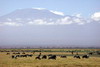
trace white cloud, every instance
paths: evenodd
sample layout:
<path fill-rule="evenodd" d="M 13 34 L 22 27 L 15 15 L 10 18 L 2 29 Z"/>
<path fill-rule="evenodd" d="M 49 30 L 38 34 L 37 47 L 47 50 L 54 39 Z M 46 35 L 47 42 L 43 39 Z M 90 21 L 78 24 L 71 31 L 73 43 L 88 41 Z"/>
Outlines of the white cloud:
<path fill-rule="evenodd" d="M 26 22 L 22 24 L 23 23 L 20 23 L 22 19 L 18 18 L 14 19 L 18 21 L 14 22 L 12 19 L 8 18 L 6 19 L 9 21 L 5 22 L 0 22 L 0 26 L 5 26 L 3 25 L 12 26 L 21 26 L 29 24 L 30 25 L 67 25 L 72 24 L 85 25 L 83 24 L 94 22 L 92 21 L 96 22 L 100 21 L 100 12 L 97 12 L 93 14 L 93 16 L 92 14 L 90 18 L 85 19 L 80 15 L 82 14 L 77 14 L 73 16 L 68 16 L 57 19 L 53 18 L 55 19 L 51 18 L 47 19 L 49 18 L 40 19 L 35 19 L 35 20 L 31 18 L 27 18 L 27 24 Z M 61 15 L 65 15 L 64 14 L 56 11 L 52 11 L 53 13 Z M 20 22 L 19 23 L 19 21 L 20 21 Z"/>
<path fill-rule="evenodd" d="M 47 8 L 45 8 L 33 8 L 31 9 L 43 10 Z"/>
<path fill-rule="evenodd" d="M 96 21 L 100 21 L 100 12 L 98 12 L 94 13 L 91 17 L 92 19 Z"/>
<path fill-rule="evenodd" d="M 33 21 L 28 22 L 29 25 L 54 25 L 54 22 L 47 22 L 46 20 L 38 19 Z"/>
<path fill-rule="evenodd" d="M 63 18 L 62 18 L 55 21 L 48 21 L 41 19 L 37 19 L 33 21 L 28 22 L 29 25 L 62 25 L 67 24 L 65 25 L 70 24 L 76 23 L 80 25 L 81 25 L 85 23 L 84 19 L 80 18 L 73 18 L 68 16 Z"/>
<path fill-rule="evenodd" d="M 72 19 L 74 23 L 77 23 L 81 25 L 87 22 L 88 21 L 86 21 L 82 18 L 77 18 L 79 17 L 75 18 Z"/>
<path fill-rule="evenodd" d="M 50 10 L 50 12 L 54 13 L 55 14 L 64 16 L 64 13 L 62 12 Z"/>
<path fill-rule="evenodd" d="M 67 17 L 60 19 L 60 20 L 59 24 L 71 24 L 72 22 L 72 21 L 71 17 Z"/>
<path fill-rule="evenodd" d="M 80 15 L 82 14 L 76 14 L 75 16 L 79 18 L 83 17 Z"/>
<path fill-rule="evenodd" d="M 56 23 L 57 24 L 70 24 L 77 23 L 79 25 L 83 25 L 86 21 L 84 19 L 76 17 L 74 18 L 68 16 L 57 20 Z"/>
<path fill-rule="evenodd" d="M 52 11 L 52 13 L 64 16 L 64 13 L 62 12 L 50 10 L 51 13 Z M 43 10 L 47 8 L 45 8 L 33 8 L 31 9 Z"/>
<path fill-rule="evenodd" d="M 29 24 L 34 25 L 34 24 L 37 25 L 37 24 L 40 25 L 46 24 L 47 22 L 41 19 L 36 19 L 36 20 L 28 22 Z"/>
<path fill-rule="evenodd" d="M 34 24 L 38 24 L 43 25 L 41 24 L 46 24 L 47 22 L 41 19 L 38 19 L 33 21 Z"/>
<path fill-rule="evenodd" d="M 24 24 L 12 22 L 6 22 L 4 23 L 3 24 L 3 25 L 12 26 L 22 26 Z"/>

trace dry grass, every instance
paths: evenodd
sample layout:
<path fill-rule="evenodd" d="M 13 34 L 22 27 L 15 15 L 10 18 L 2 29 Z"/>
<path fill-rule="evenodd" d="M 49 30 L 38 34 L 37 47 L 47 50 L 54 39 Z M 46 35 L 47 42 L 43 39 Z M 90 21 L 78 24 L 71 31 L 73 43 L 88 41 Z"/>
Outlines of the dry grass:
<path fill-rule="evenodd" d="M 57 60 L 47 60 L 49 59 L 37 60 L 36 61 L 35 56 L 31 57 L 23 58 L 13 59 L 12 60 L 11 55 L 6 55 L 6 52 L 0 52 L 0 67 L 100 67 L 100 57 L 91 57 L 88 59 L 76 59 L 72 57 L 74 56 L 68 56 L 68 58 L 63 58 L 57 57 Z M 56 52 L 58 53 L 51 52 L 54 54 L 63 54 L 60 52 Z M 46 52 L 42 53 L 43 54 L 50 54 L 48 53 L 44 53 Z M 36 55 L 40 53 L 35 53 Z"/>

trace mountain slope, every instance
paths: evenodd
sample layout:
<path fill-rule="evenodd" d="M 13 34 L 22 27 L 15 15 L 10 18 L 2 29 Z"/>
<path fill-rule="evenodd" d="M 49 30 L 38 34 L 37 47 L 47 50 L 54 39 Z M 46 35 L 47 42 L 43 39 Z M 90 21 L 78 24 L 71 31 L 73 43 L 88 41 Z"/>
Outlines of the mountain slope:
<path fill-rule="evenodd" d="M 17 19 L 18 20 L 25 22 L 29 20 L 42 19 L 46 20 L 53 19 L 51 20 L 56 20 L 60 18 L 63 18 L 65 16 L 55 14 L 52 12 L 46 9 L 41 10 L 37 9 L 28 8 L 26 9 L 19 9 L 12 12 L 6 15 L 0 17 L 0 22 L 5 22 L 9 21 L 10 18 L 12 21 L 17 21 L 18 23 Z"/>

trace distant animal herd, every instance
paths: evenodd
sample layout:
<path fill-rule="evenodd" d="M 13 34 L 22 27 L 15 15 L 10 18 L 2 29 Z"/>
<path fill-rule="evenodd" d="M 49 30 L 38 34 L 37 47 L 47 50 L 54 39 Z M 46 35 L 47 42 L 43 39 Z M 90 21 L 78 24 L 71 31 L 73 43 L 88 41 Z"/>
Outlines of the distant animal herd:
<path fill-rule="evenodd" d="M 21 52 L 13 52 L 11 56 L 12 59 L 17 59 L 21 57 L 25 57 L 25 58 L 29 57 L 33 57 L 33 56 L 36 57 L 34 58 L 38 60 L 45 59 L 49 59 L 47 60 L 51 59 L 56 60 L 57 58 L 58 57 L 63 58 L 67 58 L 69 56 L 65 55 L 57 55 L 53 54 L 43 55 L 42 52 L 38 52 L 40 53 L 36 56 L 35 56 L 34 55 L 35 52 L 33 52 L 33 54 L 28 54 L 24 52 L 20 53 Z M 94 53 L 94 52 L 90 52 L 87 54 L 85 54 L 81 56 L 78 54 L 78 52 L 74 55 L 73 56 L 73 51 L 71 52 L 73 57 L 74 58 L 75 58 L 79 59 L 84 58 L 88 59 L 90 56 L 91 55 L 95 54 Z M 12 53 L 8 52 L 7 51 L 6 55 L 10 55 Z M 99 56 L 100 54 L 100 52 L 98 51 L 96 52 Z"/>

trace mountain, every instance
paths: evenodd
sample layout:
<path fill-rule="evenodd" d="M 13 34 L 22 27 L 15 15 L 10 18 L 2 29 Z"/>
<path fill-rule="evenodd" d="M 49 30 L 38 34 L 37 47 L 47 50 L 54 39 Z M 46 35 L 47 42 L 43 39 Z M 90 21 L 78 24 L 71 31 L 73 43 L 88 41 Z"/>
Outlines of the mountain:
<path fill-rule="evenodd" d="M 29 8 L 25 9 L 19 9 L 14 11 L 10 13 L 0 17 L 0 47 L 42 47 L 40 46 L 45 47 L 100 47 L 100 34 L 99 30 L 100 28 L 100 24 L 98 20 L 97 21 L 90 18 L 88 19 L 84 19 L 83 17 L 77 16 L 72 16 L 64 15 L 63 13 L 55 11 L 53 11 L 45 9 L 38 9 Z M 95 17 L 93 18 L 97 18 L 99 17 Z"/>
<path fill-rule="evenodd" d="M 59 25 L 72 24 L 76 24 L 81 25 L 86 24 L 92 22 L 98 22 L 91 19 L 92 18 L 88 19 L 84 19 L 83 17 L 77 16 L 73 16 L 65 15 L 61 12 L 51 10 L 43 9 L 29 8 L 25 9 L 18 9 L 10 13 L 0 17 L 0 24 L 1 26 L 4 25 L 18 26 L 27 25 L 39 25 L 37 24 L 42 25 L 40 24 L 45 25 Z"/>
<path fill-rule="evenodd" d="M 39 10 L 41 9 L 28 8 L 26 9 L 18 9 L 6 15 L 0 17 L 0 22 L 6 22 L 10 21 L 15 22 L 25 22 L 23 23 L 31 21 L 38 19 L 42 19 L 47 21 L 51 21 L 50 19 L 52 19 L 52 21 L 57 20 L 57 19 L 61 18 L 65 17 L 64 16 L 56 14 L 51 11 L 46 9 L 43 9 Z"/>

